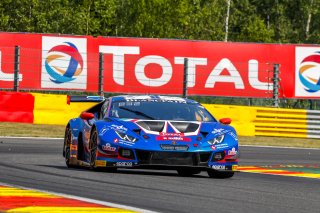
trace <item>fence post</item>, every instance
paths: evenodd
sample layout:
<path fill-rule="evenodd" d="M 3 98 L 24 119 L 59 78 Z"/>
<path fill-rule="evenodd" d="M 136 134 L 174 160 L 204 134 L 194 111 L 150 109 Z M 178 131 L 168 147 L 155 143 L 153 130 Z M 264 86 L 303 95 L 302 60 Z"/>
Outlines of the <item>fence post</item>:
<path fill-rule="evenodd" d="M 278 64 L 274 64 L 273 75 L 273 106 L 275 107 L 279 107 L 279 71 L 280 73 L 279 69 L 280 65 Z"/>
<path fill-rule="evenodd" d="M 188 81 L 188 58 L 184 58 L 184 69 L 183 84 L 183 98 L 187 98 L 187 89 L 188 83 L 187 85 Z"/>
<path fill-rule="evenodd" d="M 98 88 L 98 92 L 100 96 L 104 96 L 103 85 L 103 75 L 104 71 L 103 73 L 104 67 L 104 60 L 103 53 L 99 53 L 99 79 Z"/>
<path fill-rule="evenodd" d="M 13 90 L 16 92 L 20 91 L 19 90 L 19 80 L 20 64 L 20 46 L 15 46 L 14 65 L 14 85 Z"/>

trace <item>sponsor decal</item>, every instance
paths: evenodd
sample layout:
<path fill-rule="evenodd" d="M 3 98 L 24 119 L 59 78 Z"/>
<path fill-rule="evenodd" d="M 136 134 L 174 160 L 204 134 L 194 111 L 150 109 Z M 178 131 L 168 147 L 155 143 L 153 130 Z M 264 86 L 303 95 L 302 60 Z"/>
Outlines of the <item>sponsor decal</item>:
<path fill-rule="evenodd" d="M 87 87 L 87 42 L 86 38 L 55 37 L 43 36 L 42 39 L 42 61 L 41 84 L 41 88 L 82 89 L 86 89 Z"/>
<path fill-rule="evenodd" d="M 219 149 L 224 149 L 229 147 L 229 145 L 227 144 L 218 144 L 217 145 L 213 145 L 210 147 L 214 150 Z"/>
<path fill-rule="evenodd" d="M 116 162 L 116 166 L 121 167 L 132 167 L 133 166 L 132 162 Z"/>
<path fill-rule="evenodd" d="M 109 129 L 105 127 L 104 127 L 100 130 L 99 135 L 102 136 L 109 130 Z"/>
<path fill-rule="evenodd" d="M 157 140 L 161 141 L 166 140 L 172 140 L 179 141 L 190 142 L 191 140 L 191 138 L 184 137 L 174 136 L 173 137 L 171 136 L 167 137 L 169 136 L 157 136 L 156 139 Z"/>
<path fill-rule="evenodd" d="M 222 129 L 224 128 L 220 128 L 218 129 L 214 129 L 212 132 L 212 134 L 217 135 L 221 135 L 226 133 L 230 130 Z"/>
<path fill-rule="evenodd" d="M 296 47 L 296 60 L 295 83 L 295 96 L 302 97 L 320 97 L 320 47 Z"/>
<path fill-rule="evenodd" d="M 126 101 L 131 102 L 167 102 L 182 103 L 186 103 L 186 102 L 183 98 L 175 97 L 159 96 L 159 99 L 158 97 L 146 96 L 128 96 L 130 97 L 126 97 Z"/>
<path fill-rule="evenodd" d="M 108 131 L 111 129 L 111 130 L 115 130 L 119 131 L 124 132 L 128 131 L 128 129 L 122 125 L 119 126 L 119 125 L 112 124 L 111 126 L 105 126 L 100 130 L 99 135 L 102 136 Z"/>
<path fill-rule="evenodd" d="M 102 149 L 105 151 L 110 151 L 114 152 L 116 149 L 116 147 L 113 147 L 109 144 L 111 143 L 107 143 L 104 145 L 102 145 Z"/>
<path fill-rule="evenodd" d="M 118 138 L 114 138 L 113 142 L 116 143 L 120 142 L 119 141 L 119 139 Z"/>
<path fill-rule="evenodd" d="M 237 141 L 238 141 L 238 139 L 237 135 L 233 132 L 229 131 L 231 132 L 228 132 L 228 133 L 231 137 Z"/>
<path fill-rule="evenodd" d="M 233 155 L 237 155 L 237 152 L 234 146 L 232 149 L 228 151 L 228 155 L 235 156 Z"/>
<path fill-rule="evenodd" d="M 124 145 L 128 146 L 132 146 L 136 143 L 132 142 L 123 140 L 118 140 L 118 143 Z"/>
<path fill-rule="evenodd" d="M 182 141 L 190 142 L 191 140 L 191 138 L 184 137 L 184 133 L 172 133 L 160 132 L 160 136 L 158 136 L 157 135 L 156 140 L 161 140 L 159 141 L 165 140 Z"/>
<path fill-rule="evenodd" d="M 225 130 L 221 128 L 217 129 L 215 129 L 211 132 L 214 134 L 221 133 Z"/>
<path fill-rule="evenodd" d="M 174 133 L 160 132 L 160 136 L 177 136 L 181 137 L 184 136 L 184 133 Z"/>
<path fill-rule="evenodd" d="M 224 165 L 212 165 L 212 167 L 211 165 L 212 169 L 219 170 L 226 170 L 226 166 Z"/>
<path fill-rule="evenodd" d="M 170 150 L 183 151 L 187 151 L 189 148 L 189 146 L 185 145 L 174 145 L 166 144 L 162 144 L 160 145 L 161 149 L 166 150 Z"/>
<path fill-rule="evenodd" d="M 128 131 L 128 129 L 122 125 L 119 126 L 119 125 L 112 124 L 110 127 L 111 129 L 116 130 L 124 131 L 124 132 Z"/>
<path fill-rule="evenodd" d="M 107 163 L 107 161 L 103 160 L 96 160 L 95 163 L 96 166 L 99 167 L 105 167 Z"/>

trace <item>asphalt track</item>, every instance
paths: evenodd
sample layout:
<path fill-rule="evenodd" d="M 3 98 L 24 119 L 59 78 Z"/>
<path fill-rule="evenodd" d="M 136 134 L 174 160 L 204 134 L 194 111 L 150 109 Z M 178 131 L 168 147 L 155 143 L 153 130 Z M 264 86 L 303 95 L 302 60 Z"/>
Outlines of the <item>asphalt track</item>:
<path fill-rule="evenodd" d="M 0 182 L 15 185 L 100 200 L 160 212 L 235 212 L 239 213 L 256 212 L 263 213 L 288 212 L 292 213 L 299 212 L 320 212 L 320 179 L 280 176 L 239 172 L 231 179 L 210 179 L 205 172 L 191 177 L 179 177 L 175 171 L 125 170 L 120 170 L 116 173 L 98 172 L 87 169 L 68 169 L 61 154 L 62 150 L 62 140 L 0 138 Z M 257 166 L 286 164 L 313 165 L 320 165 L 320 149 L 298 149 L 250 147 L 240 147 L 240 165 L 253 165 Z"/>

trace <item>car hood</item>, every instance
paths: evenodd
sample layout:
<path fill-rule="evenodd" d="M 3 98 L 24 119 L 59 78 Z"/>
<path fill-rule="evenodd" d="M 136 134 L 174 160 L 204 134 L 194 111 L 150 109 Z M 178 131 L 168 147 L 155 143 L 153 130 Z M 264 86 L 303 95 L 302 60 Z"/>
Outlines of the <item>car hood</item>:
<path fill-rule="evenodd" d="M 99 122 L 95 124 L 98 125 L 99 137 L 106 143 L 118 144 L 130 148 L 134 147 L 135 149 L 160 151 L 167 150 L 167 145 L 173 145 L 179 148 L 184 148 L 189 151 L 209 151 L 230 148 L 237 148 L 237 136 L 234 128 L 228 125 L 224 125 L 218 122 L 181 121 L 163 120 L 134 120 L 113 118 L 106 122 Z M 226 135 L 223 142 L 215 146 L 207 142 L 222 134 Z M 139 139 L 135 142 L 122 138 L 117 134 L 121 134 L 128 139 L 128 138 L 133 137 Z"/>
<path fill-rule="evenodd" d="M 142 131 L 146 134 L 150 135 L 169 136 L 195 136 L 200 135 L 206 137 L 208 136 L 215 137 L 219 135 L 224 134 L 231 131 L 234 131 L 233 127 L 228 125 L 224 125 L 218 122 L 210 122 L 188 121 L 183 121 L 161 120 L 131 120 L 117 119 L 117 121 L 130 130 L 135 132 Z"/>

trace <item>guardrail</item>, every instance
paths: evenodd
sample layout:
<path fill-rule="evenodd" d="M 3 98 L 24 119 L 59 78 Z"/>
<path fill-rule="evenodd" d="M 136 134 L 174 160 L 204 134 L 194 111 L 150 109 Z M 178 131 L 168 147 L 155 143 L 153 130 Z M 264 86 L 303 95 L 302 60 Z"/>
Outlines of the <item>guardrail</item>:
<path fill-rule="evenodd" d="M 320 111 L 312 110 L 307 110 L 307 137 L 310 138 L 320 138 Z"/>
<path fill-rule="evenodd" d="M 266 136 L 287 137 L 310 138 L 320 138 L 320 111 L 310 110 L 289 109 L 258 107 L 239 106 L 221 105 L 207 104 L 203 104 L 213 115 L 219 119 L 223 117 L 229 117 L 233 120 L 232 125 L 237 131 L 239 135 L 246 136 Z"/>
<path fill-rule="evenodd" d="M 310 138 L 320 138 L 320 111 L 310 110 L 284 109 L 277 108 L 257 107 L 226 105 L 202 104 L 218 119 L 228 117 L 232 119 L 231 125 L 236 129 L 239 135 L 244 136 L 266 136 L 287 137 Z M 69 119 L 76 117 L 84 110 L 95 104 L 93 103 L 73 103 L 68 105 L 66 101 L 66 95 L 59 95 L 31 93 L 0 92 L 0 122 L 24 122 L 38 124 L 46 124 L 65 125 Z"/>

